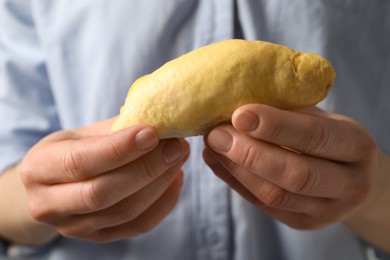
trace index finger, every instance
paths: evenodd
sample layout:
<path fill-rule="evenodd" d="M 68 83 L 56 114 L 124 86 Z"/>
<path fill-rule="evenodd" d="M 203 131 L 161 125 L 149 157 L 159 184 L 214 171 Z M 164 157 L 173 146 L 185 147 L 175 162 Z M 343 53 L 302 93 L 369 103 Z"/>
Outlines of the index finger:
<path fill-rule="evenodd" d="M 122 166 L 127 164 L 133 161 L 150 151 L 157 146 L 159 139 L 156 130 L 151 127 L 144 125 L 137 125 L 114 133 L 97 136 L 84 137 L 77 139 L 49 142 L 44 143 L 42 147 L 36 148 L 30 152 L 31 156 L 27 157 L 34 169 L 29 169 L 35 171 L 35 175 L 41 182 L 52 183 L 72 182 L 87 179 Z"/>
<path fill-rule="evenodd" d="M 315 115 L 283 110 L 264 105 L 251 104 L 243 106 L 235 111 L 232 117 L 232 124 L 238 130 L 246 133 L 254 138 L 289 148 L 305 154 L 337 161 L 350 162 L 361 160 L 366 156 L 368 148 L 373 142 L 366 130 L 350 120 L 342 117 L 334 118 Z"/>

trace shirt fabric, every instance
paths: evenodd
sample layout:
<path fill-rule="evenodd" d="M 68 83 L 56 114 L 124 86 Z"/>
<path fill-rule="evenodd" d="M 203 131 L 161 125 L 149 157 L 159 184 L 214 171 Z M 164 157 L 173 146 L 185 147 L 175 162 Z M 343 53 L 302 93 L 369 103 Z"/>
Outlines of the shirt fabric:
<path fill-rule="evenodd" d="M 390 1 L 386 0 L 235 0 L 117 0 L 113 1 L 95 0 L 0 0 L 0 171 L 21 160 L 30 147 L 47 134 L 57 130 L 83 126 L 118 114 L 131 83 L 141 76 L 151 72 L 169 60 L 196 48 L 215 42 L 241 36 L 249 40 L 257 39 L 283 44 L 301 51 L 320 53 L 332 62 L 337 73 L 334 87 L 326 100 L 320 104 L 322 108 L 352 117 L 366 126 L 384 151 L 390 152 L 390 104 L 388 100 L 390 96 Z M 40 249 L 13 245 L 8 248 L 8 255 L 27 255 L 43 259 L 227 259 L 326 260 L 330 259 L 361 260 L 366 259 L 366 252 L 360 240 L 341 224 L 334 224 L 316 231 L 303 231 L 295 230 L 269 217 L 247 202 L 214 175 L 200 158 L 204 145 L 201 137 L 188 138 L 191 146 L 191 157 L 184 167 L 185 177 L 179 203 L 166 219 L 149 233 L 131 239 L 102 244 L 61 237 Z"/>

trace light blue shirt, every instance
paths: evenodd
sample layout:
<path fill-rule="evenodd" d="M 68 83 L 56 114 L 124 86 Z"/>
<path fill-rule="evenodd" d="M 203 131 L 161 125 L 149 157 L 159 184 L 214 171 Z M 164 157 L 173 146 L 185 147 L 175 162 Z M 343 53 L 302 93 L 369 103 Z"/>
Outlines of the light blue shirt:
<path fill-rule="evenodd" d="M 259 39 L 283 44 L 299 50 L 322 54 L 334 64 L 337 74 L 335 85 L 327 100 L 321 104 L 323 108 L 350 116 L 364 124 L 372 133 L 383 150 L 390 152 L 390 0 L 236 0 L 236 13 L 234 0 L 76 0 L 0 0 L 0 171 L 21 160 L 31 146 L 50 132 L 83 126 L 116 115 L 132 82 L 139 77 L 153 71 L 167 61 L 191 50 L 210 43 L 236 37 L 235 20 L 240 22 L 245 39 Z M 39 258 L 56 259 L 223 259 L 246 260 L 258 259 L 305 260 L 326 260 L 330 259 L 365 260 L 366 252 L 360 240 L 341 224 L 335 224 L 317 231 L 300 231 L 292 229 L 270 218 L 242 198 L 216 177 L 200 158 L 203 147 L 202 137 L 189 138 L 192 154 L 184 168 L 185 178 L 183 190 L 177 205 L 171 214 L 151 232 L 135 238 L 106 244 L 96 244 L 79 240 L 60 238 L 44 248 L 9 247 L 8 254 L 40 254 Z"/>

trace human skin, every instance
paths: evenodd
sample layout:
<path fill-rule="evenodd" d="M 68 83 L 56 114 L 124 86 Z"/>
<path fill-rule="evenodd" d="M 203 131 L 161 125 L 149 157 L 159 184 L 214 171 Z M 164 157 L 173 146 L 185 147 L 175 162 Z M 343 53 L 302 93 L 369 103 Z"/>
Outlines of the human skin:
<path fill-rule="evenodd" d="M 390 158 L 381 151 L 368 131 L 355 121 L 345 116 L 327 113 L 316 108 L 297 111 L 285 111 L 263 105 L 249 104 L 237 109 L 232 117 L 232 124 L 217 126 L 205 137 L 206 147 L 202 156 L 213 172 L 249 201 L 271 216 L 294 228 L 308 230 L 317 229 L 336 222 L 342 222 L 356 234 L 384 251 L 390 252 Z"/>
<path fill-rule="evenodd" d="M 301 229 L 315 229 L 337 222 L 342 222 L 359 236 L 389 253 L 390 212 L 388 205 L 390 198 L 389 157 L 380 150 L 366 129 L 349 118 L 314 109 L 298 111 L 285 111 L 262 105 L 247 105 L 240 108 L 233 114 L 232 124 L 215 127 L 205 138 L 207 146 L 204 152 L 204 159 L 216 174 L 261 210 L 293 227 Z M 160 157 L 167 142 L 178 142 L 172 140 L 154 143 L 155 133 L 152 127 L 138 126 L 120 131 L 115 135 L 105 136 L 109 120 L 84 129 L 56 133 L 43 140 L 28 154 L 20 167 L 14 167 L 0 178 L 0 190 L 10 196 L 0 196 L 1 212 L 9 212 L 0 216 L 0 235 L 12 241 L 27 244 L 40 244 L 48 241 L 60 233 L 66 236 L 98 241 L 108 241 L 133 236 L 151 229 L 168 214 L 177 200 L 181 181 L 180 167 L 188 155 L 188 145 L 182 141 L 177 150 L 181 156 L 174 162 L 166 164 Z M 94 180 L 95 184 L 80 185 L 70 169 L 81 171 L 88 163 L 81 160 L 83 168 L 69 167 L 69 159 L 65 177 L 73 179 L 69 182 L 51 183 L 50 177 L 59 173 L 50 171 L 39 163 L 42 159 L 63 158 L 51 167 L 64 167 L 64 156 L 52 154 L 57 146 L 77 142 L 90 142 L 102 135 L 111 140 L 106 148 L 111 149 L 113 144 L 121 146 L 126 154 L 131 153 L 128 147 L 134 147 L 135 136 L 142 129 L 148 129 L 146 136 L 152 146 L 136 153 L 140 158 L 157 160 L 156 170 L 161 167 L 172 171 L 148 171 L 154 174 L 142 187 L 130 195 L 122 195 L 121 185 L 129 186 L 128 170 L 125 174 L 116 169 L 112 173 L 89 176 L 84 183 Z M 146 199 L 142 191 L 154 190 L 160 186 L 164 187 L 148 210 L 139 211 L 133 206 L 134 198 Z M 127 221 L 124 229 L 113 227 L 122 216 Z M 113 206 L 107 206 L 118 199 L 118 195 L 128 197 L 123 204 L 118 203 Z M 84 210 L 79 216 L 71 215 L 75 208 L 72 202 L 78 202 L 78 210 Z M 116 189 L 113 200 L 104 199 Z M 93 192 L 93 185 L 101 191 L 107 186 L 106 192 Z M 98 229 L 110 222 L 113 228 Z M 79 199 L 82 189 L 84 195 L 85 201 Z M 112 160 L 108 157 L 102 156 L 102 160 Z M 9 203 L 9 198 L 13 198 L 13 204 Z M 20 179 L 19 170 L 25 183 Z M 106 209 L 92 211 L 102 207 Z M 126 230 L 125 234 L 118 230 Z M 94 228 L 95 222 L 100 223 Z"/>
<path fill-rule="evenodd" d="M 57 132 L 45 137 L 31 149 L 20 164 L 7 171 L 0 179 L 0 190 L 4 196 L 0 196 L 0 211 L 8 214 L 0 214 L 0 236 L 11 241 L 24 244 L 37 245 L 48 242 L 59 234 L 69 237 L 104 242 L 131 237 L 147 232 L 159 223 L 174 207 L 178 199 L 181 188 L 183 175 L 181 167 L 188 157 L 189 151 L 188 143 L 180 139 L 159 140 L 157 131 L 150 126 L 140 125 L 124 129 L 115 133 L 109 134 L 113 118 L 84 128 Z"/>

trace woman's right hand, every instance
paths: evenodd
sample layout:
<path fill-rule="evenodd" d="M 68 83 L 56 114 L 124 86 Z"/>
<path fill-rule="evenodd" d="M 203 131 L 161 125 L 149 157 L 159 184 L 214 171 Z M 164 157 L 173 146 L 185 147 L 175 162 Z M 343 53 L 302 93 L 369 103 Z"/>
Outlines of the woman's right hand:
<path fill-rule="evenodd" d="M 30 150 L 20 165 L 19 169 L 23 183 L 27 191 L 29 210 L 34 219 L 54 226 L 63 236 L 102 242 L 116 240 L 135 236 L 147 232 L 157 225 L 174 207 L 178 199 L 181 188 L 183 176 L 181 168 L 189 154 L 189 147 L 185 140 L 177 139 L 159 140 L 156 130 L 149 126 L 139 125 L 124 129 L 114 133 L 108 134 L 112 119 L 83 128 L 70 131 L 62 131 L 54 133 L 43 139 Z"/>

